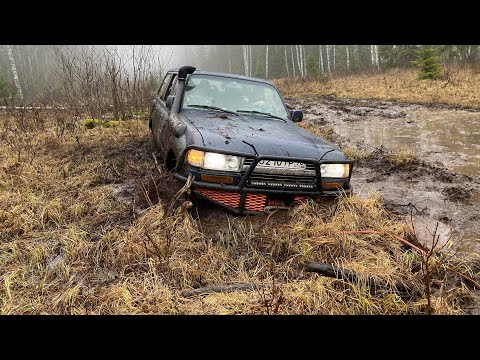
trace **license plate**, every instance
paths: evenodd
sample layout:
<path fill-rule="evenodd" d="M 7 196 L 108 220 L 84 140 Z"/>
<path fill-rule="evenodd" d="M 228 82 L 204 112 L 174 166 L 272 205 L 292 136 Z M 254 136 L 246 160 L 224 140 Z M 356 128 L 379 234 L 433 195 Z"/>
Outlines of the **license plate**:
<path fill-rule="evenodd" d="M 274 160 L 260 160 L 258 164 L 257 163 L 257 168 L 266 168 L 287 169 L 304 169 L 306 168 L 306 164 L 304 163 L 288 161 Z"/>

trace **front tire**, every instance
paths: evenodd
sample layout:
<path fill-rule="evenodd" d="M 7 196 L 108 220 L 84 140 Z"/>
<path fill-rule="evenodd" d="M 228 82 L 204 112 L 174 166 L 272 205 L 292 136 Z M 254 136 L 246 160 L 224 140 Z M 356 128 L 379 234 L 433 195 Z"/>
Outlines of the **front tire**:
<path fill-rule="evenodd" d="M 171 150 L 170 150 L 167 156 L 167 158 L 165 162 L 165 166 L 167 170 L 167 171 L 172 172 L 175 170 L 177 163 L 176 157 L 173 151 Z"/>

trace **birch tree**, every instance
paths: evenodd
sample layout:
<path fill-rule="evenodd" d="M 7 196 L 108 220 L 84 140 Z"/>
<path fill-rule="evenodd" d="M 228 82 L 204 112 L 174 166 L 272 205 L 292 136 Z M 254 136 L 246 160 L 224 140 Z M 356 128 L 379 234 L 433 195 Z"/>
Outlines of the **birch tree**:
<path fill-rule="evenodd" d="M 266 45 L 266 79 L 268 79 L 268 57 L 269 45 Z"/>
<path fill-rule="evenodd" d="M 293 45 L 291 45 L 291 49 L 292 63 L 293 75 L 294 79 L 296 77 L 295 68 L 294 53 L 293 49 Z"/>
<path fill-rule="evenodd" d="M 300 45 L 295 45 L 296 49 L 297 58 L 297 62 L 301 77 L 304 77 L 304 72 L 303 72 L 301 50 L 299 46 Z"/>
<path fill-rule="evenodd" d="M 300 74 L 301 77 L 302 75 L 300 63 L 300 61 L 299 54 L 298 45 L 295 45 L 295 49 L 297 61 L 297 66 L 299 70 Z"/>
<path fill-rule="evenodd" d="M 350 62 L 349 47 L 350 46 L 346 45 L 346 57 L 347 71 L 351 70 L 350 69 Z"/>
<path fill-rule="evenodd" d="M 29 51 L 27 54 L 27 56 L 30 73 L 31 80 L 33 88 L 33 92 L 36 92 L 36 83 L 34 75 L 30 53 Z"/>
<path fill-rule="evenodd" d="M 248 58 L 247 50 L 248 52 L 247 45 L 242 45 L 243 54 L 244 64 L 245 72 L 245 76 L 248 76 L 248 63 L 249 65 Z"/>
<path fill-rule="evenodd" d="M 335 71 L 336 65 L 336 45 L 333 45 L 333 71 Z"/>
<path fill-rule="evenodd" d="M 285 57 L 285 64 L 287 73 L 287 77 L 290 77 L 288 65 L 287 49 L 287 47 L 288 46 L 284 45 Z"/>
<path fill-rule="evenodd" d="M 227 45 L 228 61 L 229 70 L 230 74 L 232 72 L 231 63 L 230 47 L 231 46 Z"/>
<path fill-rule="evenodd" d="M 377 70 L 379 69 L 379 65 L 378 50 L 378 45 L 370 45 L 371 57 L 371 65 Z"/>
<path fill-rule="evenodd" d="M 331 72 L 330 63 L 330 45 L 326 45 L 326 49 L 327 63 L 327 70 L 329 74 Z"/>
<path fill-rule="evenodd" d="M 248 54 L 249 62 L 249 76 L 252 76 L 252 63 L 253 65 L 252 56 L 252 45 L 249 45 L 249 56 Z"/>
<path fill-rule="evenodd" d="M 307 76 L 307 72 L 306 59 L 306 54 L 305 45 L 302 45 L 303 53 L 302 57 L 304 70 L 304 75 Z"/>
<path fill-rule="evenodd" d="M 321 70 L 322 75 L 324 72 L 324 67 L 323 56 L 322 51 L 323 45 L 319 45 L 319 70 Z"/>
<path fill-rule="evenodd" d="M 360 62 L 360 55 L 358 53 L 358 45 L 353 45 L 353 55 L 352 53 L 353 57 L 352 58 L 354 63 L 359 64 Z"/>
<path fill-rule="evenodd" d="M 11 45 L 6 45 L 8 56 L 10 63 L 11 70 L 13 75 L 14 83 L 20 97 L 23 101 L 23 95 L 22 88 L 19 81 L 15 60 L 13 56 L 12 47 Z"/>

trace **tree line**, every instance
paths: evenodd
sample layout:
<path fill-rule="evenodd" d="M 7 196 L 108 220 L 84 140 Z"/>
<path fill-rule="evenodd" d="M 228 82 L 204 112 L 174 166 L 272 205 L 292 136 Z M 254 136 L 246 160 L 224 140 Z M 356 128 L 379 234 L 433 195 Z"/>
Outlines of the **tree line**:
<path fill-rule="evenodd" d="M 441 45 L 437 46 L 421 45 L 211 45 L 192 47 L 188 49 L 187 58 L 200 67 L 209 70 L 238 73 L 249 76 L 271 79 L 290 77 L 302 77 L 329 76 L 333 74 L 342 74 L 378 71 L 394 68 L 405 68 L 418 66 L 418 59 L 429 55 L 438 64 L 474 64 L 480 62 L 480 45 Z"/>
<path fill-rule="evenodd" d="M 96 118 L 104 116 L 106 111 L 113 112 L 116 118 L 126 118 L 136 111 L 144 111 L 148 108 L 152 94 L 156 91 L 163 75 L 170 65 L 171 54 L 161 52 L 160 46 L 144 45 L 119 46 L 97 45 L 0 45 L 0 100 L 17 104 L 38 102 L 59 103 L 80 107 Z M 289 77 L 302 78 L 366 72 L 377 72 L 393 68 L 422 67 L 424 78 L 436 78 L 440 70 L 439 64 L 477 64 L 480 59 L 479 45 L 441 45 L 437 46 L 417 45 L 196 45 L 182 47 L 181 63 L 219 72 L 229 72 L 262 78 L 273 79 Z"/>
<path fill-rule="evenodd" d="M 160 47 L 149 45 L 114 46 L 104 45 L 0 45 L 0 97 L 6 105 L 15 105 L 33 103 L 68 106 L 95 118 L 103 118 L 106 113 L 113 113 L 116 118 L 129 118 L 136 112 L 148 110 L 152 94 L 158 87 L 169 61 L 169 54 L 162 53 Z"/>

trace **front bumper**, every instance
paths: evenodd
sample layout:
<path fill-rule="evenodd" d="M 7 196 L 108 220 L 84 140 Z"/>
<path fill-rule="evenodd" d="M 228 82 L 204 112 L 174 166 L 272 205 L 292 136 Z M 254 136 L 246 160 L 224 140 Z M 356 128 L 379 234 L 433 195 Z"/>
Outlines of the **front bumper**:
<path fill-rule="evenodd" d="M 204 151 L 217 151 L 214 149 L 210 149 L 193 146 L 188 146 L 180 156 L 174 177 L 185 182 L 189 173 L 195 177 L 191 187 L 195 195 L 209 200 L 238 214 L 256 214 L 264 212 L 266 208 L 275 208 L 276 204 L 281 204 L 285 207 L 289 207 L 310 198 L 317 202 L 326 197 L 336 197 L 342 194 L 348 195 L 353 191 L 350 182 L 350 178 L 354 162 L 353 160 L 321 160 L 306 158 L 288 157 L 289 161 L 303 162 L 315 167 L 315 180 L 311 185 L 311 189 L 299 188 L 294 189 L 280 188 L 256 187 L 249 185 L 248 181 L 259 161 L 264 159 L 271 160 L 285 160 L 285 157 L 256 155 L 231 152 L 222 152 L 228 154 L 242 156 L 251 160 L 248 168 L 241 173 L 234 174 L 230 173 L 217 173 L 216 175 L 227 175 L 235 178 L 231 185 L 200 181 L 202 174 L 207 174 L 212 172 L 205 170 L 191 167 L 186 165 L 185 156 L 190 149 L 196 149 Z M 320 165 L 329 163 L 349 163 L 351 167 L 349 178 L 341 181 L 342 187 L 327 190 L 320 175 Z M 338 182 L 338 179 L 329 179 L 334 182 Z"/>
<path fill-rule="evenodd" d="M 309 199 L 319 202 L 323 198 L 329 198 L 336 197 L 342 194 L 347 195 L 351 194 L 352 188 L 350 184 L 346 183 L 344 187 L 332 190 L 312 191 L 285 190 L 253 188 L 211 183 L 194 180 L 191 186 L 194 194 L 199 197 L 212 201 L 236 214 L 256 214 L 266 212 L 266 208 L 275 208 L 280 203 L 285 207 L 290 207 L 300 203 Z M 176 173 L 174 177 L 184 182 L 188 179 L 180 174 Z"/>

